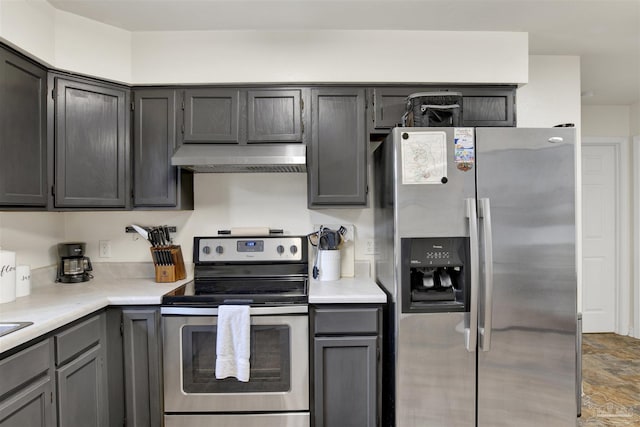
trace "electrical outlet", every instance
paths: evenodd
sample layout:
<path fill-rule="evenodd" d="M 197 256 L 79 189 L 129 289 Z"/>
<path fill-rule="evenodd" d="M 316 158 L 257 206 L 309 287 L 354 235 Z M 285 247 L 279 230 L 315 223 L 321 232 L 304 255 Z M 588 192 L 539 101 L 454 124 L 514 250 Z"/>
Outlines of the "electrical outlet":
<path fill-rule="evenodd" d="M 99 243 L 99 257 L 104 258 L 110 258 L 111 256 L 111 244 L 109 240 L 100 240 Z"/>
<path fill-rule="evenodd" d="M 376 250 L 375 243 L 373 239 L 367 239 L 366 241 L 366 245 L 365 249 L 364 254 L 368 255 L 372 255 L 376 254 Z"/>

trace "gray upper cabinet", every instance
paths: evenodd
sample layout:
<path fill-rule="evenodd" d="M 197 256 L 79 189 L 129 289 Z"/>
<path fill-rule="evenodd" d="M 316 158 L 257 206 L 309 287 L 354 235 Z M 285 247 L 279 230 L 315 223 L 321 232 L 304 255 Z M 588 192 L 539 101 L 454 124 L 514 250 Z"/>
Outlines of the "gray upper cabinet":
<path fill-rule="evenodd" d="M 248 89 L 247 94 L 247 143 L 276 142 L 302 142 L 303 133 L 302 110 L 303 106 L 302 89 L 285 90 L 281 89 Z"/>
<path fill-rule="evenodd" d="M 461 91 L 463 95 L 463 122 L 464 126 L 485 127 L 510 127 L 516 125 L 515 108 L 515 88 L 463 88 Z"/>
<path fill-rule="evenodd" d="M 134 164 L 133 177 L 134 199 L 133 204 L 134 208 L 168 208 L 193 209 L 193 173 L 171 166 L 171 157 L 176 147 L 177 133 L 176 125 L 177 99 L 177 91 L 170 89 L 136 89 L 134 93 L 133 148 L 133 160 Z"/>
<path fill-rule="evenodd" d="M 373 93 L 372 99 L 373 105 L 370 124 L 373 124 L 373 129 L 389 129 L 401 124 L 403 115 L 406 109 L 406 100 L 408 95 L 412 93 L 420 92 L 422 88 L 416 87 L 408 87 L 401 86 L 397 87 L 380 87 L 372 89 Z M 436 91 L 433 87 L 431 90 Z"/>
<path fill-rule="evenodd" d="M 11 52 L 0 47 L 0 206 L 12 206 L 47 207 L 47 149 L 46 126 L 46 97 L 47 77 L 46 70 Z"/>
<path fill-rule="evenodd" d="M 311 90 L 311 120 L 312 126 L 310 146 L 307 151 L 308 155 L 308 202 L 310 208 L 340 206 L 359 206 L 366 205 L 367 193 L 365 117 L 366 101 L 365 88 L 316 88 Z"/>
<path fill-rule="evenodd" d="M 421 92 L 455 91 L 461 92 L 463 97 L 462 126 L 475 127 L 481 126 L 510 127 L 516 125 L 515 114 L 515 88 L 510 86 L 504 87 L 439 86 L 410 87 L 406 86 L 394 86 L 392 87 L 376 87 L 371 90 L 372 94 L 373 112 L 368 123 L 369 133 L 387 133 L 389 129 L 401 124 L 406 107 L 406 98 L 411 94 Z"/>
<path fill-rule="evenodd" d="M 189 89 L 184 91 L 184 119 L 183 142 L 188 143 L 239 143 L 239 135 L 240 93 L 238 89 L 226 88 L 209 88 L 207 89 Z"/>
<path fill-rule="evenodd" d="M 104 85 L 67 78 L 55 78 L 55 189 L 54 198 L 56 207 L 125 208 L 128 202 L 129 144 L 127 128 L 128 104 L 127 106 L 128 90 L 116 86 Z"/>

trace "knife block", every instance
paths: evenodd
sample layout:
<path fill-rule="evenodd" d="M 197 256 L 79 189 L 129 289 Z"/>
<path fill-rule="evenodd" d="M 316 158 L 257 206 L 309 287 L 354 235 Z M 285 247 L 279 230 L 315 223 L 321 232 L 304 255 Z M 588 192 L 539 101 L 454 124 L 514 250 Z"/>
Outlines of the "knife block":
<path fill-rule="evenodd" d="M 151 247 L 150 249 L 154 263 L 155 271 L 155 281 L 158 283 L 169 283 L 184 279 L 186 278 L 186 271 L 180 245 L 169 245 L 167 246 Z"/>

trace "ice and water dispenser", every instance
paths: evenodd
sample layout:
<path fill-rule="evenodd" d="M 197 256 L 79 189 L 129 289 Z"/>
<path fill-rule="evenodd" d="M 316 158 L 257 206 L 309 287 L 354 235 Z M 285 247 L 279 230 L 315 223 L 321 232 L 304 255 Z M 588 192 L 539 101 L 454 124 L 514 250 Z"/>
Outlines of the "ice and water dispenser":
<path fill-rule="evenodd" d="M 401 277 L 401 285 L 402 311 L 406 313 L 453 312 L 468 312 L 469 302 L 470 268 L 468 264 L 469 256 L 469 239 L 465 237 L 449 237 L 447 238 L 402 238 L 401 243 L 402 268 Z"/>

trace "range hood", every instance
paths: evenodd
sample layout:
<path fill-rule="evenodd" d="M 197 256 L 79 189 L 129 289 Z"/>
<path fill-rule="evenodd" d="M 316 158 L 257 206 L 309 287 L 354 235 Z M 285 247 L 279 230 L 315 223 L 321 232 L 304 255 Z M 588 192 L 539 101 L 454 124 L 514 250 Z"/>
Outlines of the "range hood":
<path fill-rule="evenodd" d="M 306 146 L 302 144 L 236 145 L 224 145 L 195 143 L 197 144 L 184 144 L 178 148 L 171 159 L 171 164 L 199 173 L 270 172 L 306 172 Z"/>

